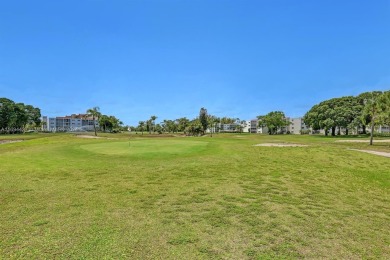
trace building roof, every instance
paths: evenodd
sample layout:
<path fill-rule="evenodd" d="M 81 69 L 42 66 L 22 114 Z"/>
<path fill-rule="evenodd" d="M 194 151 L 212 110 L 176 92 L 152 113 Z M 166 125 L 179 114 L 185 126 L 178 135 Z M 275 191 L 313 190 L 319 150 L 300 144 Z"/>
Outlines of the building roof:
<path fill-rule="evenodd" d="M 78 119 L 89 120 L 93 120 L 93 117 L 88 116 L 88 114 L 73 114 L 70 116 L 66 115 L 66 116 L 59 117 L 55 117 L 55 119 Z"/>

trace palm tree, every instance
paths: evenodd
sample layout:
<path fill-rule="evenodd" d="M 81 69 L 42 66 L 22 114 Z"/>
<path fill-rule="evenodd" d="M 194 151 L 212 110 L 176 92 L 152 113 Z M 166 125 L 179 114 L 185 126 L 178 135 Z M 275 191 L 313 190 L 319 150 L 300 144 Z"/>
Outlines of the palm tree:
<path fill-rule="evenodd" d="M 143 132 L 145 123 L 144 121 L 139 121 L 139 125 L 138 128 L 140 128 L 142 133 L 143 136 Z"/>
<path fill-rule="evenodd" d="M 96 136 L 97 136 L 97 132 L 96 127 L 95 119 L 97 119 L 101 116 L 100 109 L 99 107 L 95 107 L 88 109 L 87 112 L 86 111 L 88 117 L 91 117 L 92 115 L 94 129 L 95 135 Z"/>
<path fill-rule="evenodd" d="M 155 122 L 155 121 L 157 118 L 157 116 L 152 115 L 150 119 L 151 123 L 151 124 L 153 127 L 153 132 L 155 132 L 155 126 L 154 128 Z"/>

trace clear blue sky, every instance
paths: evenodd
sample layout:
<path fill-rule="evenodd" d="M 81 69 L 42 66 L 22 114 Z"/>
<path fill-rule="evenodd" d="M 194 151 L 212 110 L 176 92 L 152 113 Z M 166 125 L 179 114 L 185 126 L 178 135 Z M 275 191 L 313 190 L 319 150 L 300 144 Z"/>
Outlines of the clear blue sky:
<path fill-rule="evenodd" d="M 56 116 L 84 112 L 90 107 L 99 106 L 103 113 L 117 116 L 126 124 L 133 125 L 154 115 L 159 116 L 157 121 L 182 117 L 195 118 L 201 107 L 206 107 L 210 114 L 248 119 L 275 110 L 281 110 L 290 116 L 301 116 L 313 105 L 325 99 L 346 95 L 355 95 L 365 91 L 390 89 L 390 0 L 329 0 L 325 1 L 291 0 L 218 1 L 208 0 L 174 1 L 170 0 L 110 1 L 96 0 L 38 1 L 0 0 L 0 96 L 40 107 L 43 115 Z"/>

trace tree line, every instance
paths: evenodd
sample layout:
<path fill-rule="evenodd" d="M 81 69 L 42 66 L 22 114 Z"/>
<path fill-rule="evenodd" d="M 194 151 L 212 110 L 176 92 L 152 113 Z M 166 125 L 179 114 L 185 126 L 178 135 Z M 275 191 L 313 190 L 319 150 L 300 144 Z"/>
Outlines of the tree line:
<path fill-rule="evenodd" d="M 39 108 L 29 105 L 22 103 L 16 103 L 10 99 L 4 98 L 0 98 L 0 133 L 19 133 L 23 132 L 27 129 L 35 129 L 41 125 L 41 112 Z"/>
<path fill-rule="evenodd" d="M 352 129 L 357 133 L 367 134 L 367 127 L 371 127 L 371 137 L 373 134 L 377 125 L 390 125 L 390 91 L 374 91 L 372 92 L 365 92 L 357 96 L 348 96 L 326 100 L 315 105 L 305 114 L 304 119 L 305 124 L 315 130 L 323 129 L 326 136 L 330 132 L 332 136 L 339 135 L 341 134 L 341 129 L 344 129 L 346 135 L 348 135 Z"/>
<path fill-rule="evenodd" d="M 204 135 L 207 129 L 209 129 L 211 135 L 216 132 L 220 132 L 219 125 L 222 124 L 235 124 L 235 131 L 242 132 L 243 128 L 241 124 L 245 121 L 242 121 L 238 118 L 221 117 L 217 117 L 208 113 L 207 109 L 202 107 L 199 112 L 199 116 L 191 120 L 185 117 L 180 118 L 172 120 L 165 119 L 161 122 L 156 124 L 156 120 L 158 117 L 153 115 L 148 119 L 143 121 L 139 121 L 137 126 L 130 127 L 131 131 L 139 132 L 143 135 L 144 132 L 148 132 L 149 134 L 156 133 L 176 133 L 180 132 L 189 135 L 193 136 Z"/>
<path fill-rule="evenodd" d="M 315 105 L 304 115 L 303 120 L 307 127 L 310 127 L 312 131 L 324 130 L 325 135 L 340 135 L 342 130 L 346 136 L 352 132 L 359 134 L 367 134 L 367 128 L 370 128 L 371 142 L 372 145 L 372 140 L 375 129 L 378 125 L 385 125 L 390 126 L 390 91 L 373 91 L 362 93 L 356 96 L 347 96 L 329 99 L 321 102 Z M 258 123 L 260 127 L 267 126 L 269 134 L 273 134 L 280 133 L 282 129 L 290 124 L 285 115 L 282 111 L 273 111 L 265 115 L 258 116 Z"/>

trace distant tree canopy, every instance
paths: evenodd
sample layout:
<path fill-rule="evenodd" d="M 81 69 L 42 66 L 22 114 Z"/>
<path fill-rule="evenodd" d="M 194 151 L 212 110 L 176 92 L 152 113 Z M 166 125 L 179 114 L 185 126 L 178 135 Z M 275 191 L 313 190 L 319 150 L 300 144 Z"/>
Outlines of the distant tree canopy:
<path fill-rule="evenodd" d="M 362 112 L 363 106 L 357 97 L 349 96 L 338 98 L 333 98 L 322 102 L 314 106 L 305 114 L 304 119 L 305 124 L 309 126 L 314 130 L 324 129 L 326 136 L 331 129 L 333 137 L 336 133 L 336 129 L 337 127 L 340 135 L 340 129 L 342 128 L 346 129 L 346 134 L 348 134 L 348 130 L 353 127 L 356 127 L 362 125 L 360 118 Z"/>
<path fill-rule="evenodd" d="M 209 121 L 208 120 L 208 116 L 207 109 L 206 109 L 202 107 L 200 110 L 199 115 L 199 120 L 202 127 L 202 134 L 204 134 L 207 129 Z"/>
<path fill-rule="evenodd" d="M 41 122 L 40 118 L 41 114 L 40 109 L 32 106 L 33 105 L 26 105 L 22 103 L 16 103 L 10 99 L 4 98 L 0 98 L 0 129 L 20 129 L 17 131 L 30 127 L 36 127 L 40 126 Z"/>
<path fill-rule="evenodd" d="M 390 126 L 390 91 L 386 91 L 379 97 L 379 101 L 381 105 L 380 109 L 381 111 L 380 118 L 381 116 L 380 121 L 384 124 Z"/>
<path fill-rule="evenodd" d="M 222 117 L 223 118 L 219 118 L 217 119 L 218 123 L 225 124 L 232 124 L 236 123 L 237 119 L 236 118 Z"/>
<path fill-rule="evenodd" d="M 269 134 L 277 134 L 279 130 L 280 130 L 284 127 L 285 127 L 290 124 L 289 123 L 285 115 L 282 111 L 273 111 L 265 115 L 257 117 L 259 121 L 259 126 L 266 126 L 268 129 Z"/>
<path fill-rule="evenodd" d="M 155 124 L 156 116 L 152 116 L 150 119 L 144 121 L 140 121 L 137 127 L 134 127 L 135 130 L 143 133 L 145 130 L 149 132 L 158 132 L 159 134 L 164 132 L 171 133 L 182 132 L 188 135 L 195 135 L 193 136 L 203 135 L 206 131 L 209 125 L 215 123 L 215 121 L 211 122 L 210 117 L 207 112 L 207 109 L 201 107 L 198 117 L 192 120 L 190 120 L 185 117 L 180 118 L 172 120 L 166 119 L 159 123 L 160 124 Z M 215 120 L 218 120 L 214 117 L 211 117 Z"/>
<path fill-rule="evenodd" d="M 326 100 L 315 105 L 305 114 L 304 119 L 305 124 L 315 130 L 324 129 L 326 135 L 331 131 L 332 136 L 336 135 L 336 129 L 338 134 L 340 134 L 341 128 L 345 129 L 345 134 L 348 135 L 350 129 L 362 129 L 363 134 L 366 134 L 366 127 L 371 125 L 371 135 L 373 134 L 375 125 L 382 124 L 390 124 L 390 104 L 390 91 L 383 92 L 379 91 L 374 91 L 372 92 L 366 92 L 356 96 L 348 96 Z"/>
<path fill-rule="evenodd" d="M 189 122 L 189 123 L 184 132 L 185 132 L 186 135 L 189 135 L 196 136 L 204 134 L 204 129 L 202 124 L 199 118 L 198 118 Z"/>
<path fill-rule="evenodd" d="M 114 116 L 102 115 L 99 118 L 99 125 L 101 129 L 105 132 L 119 132 L 123 123 L 118 119 Z"/>

